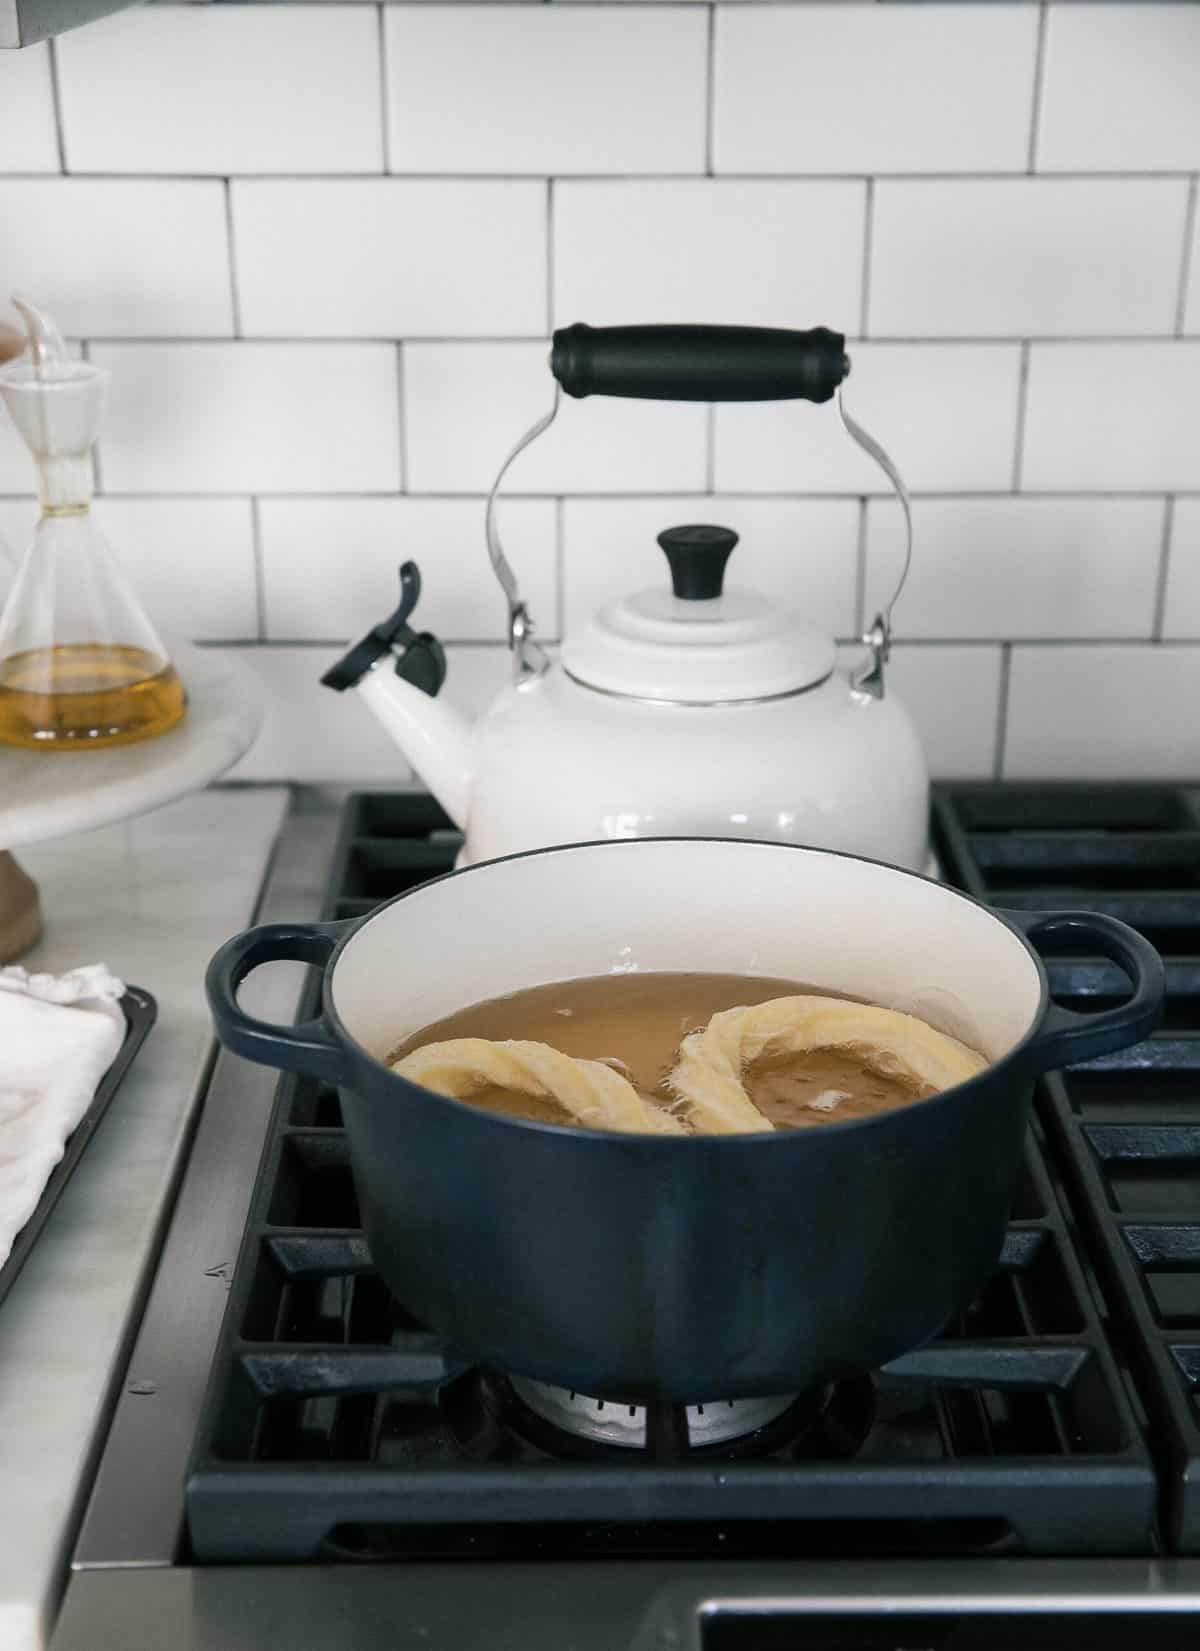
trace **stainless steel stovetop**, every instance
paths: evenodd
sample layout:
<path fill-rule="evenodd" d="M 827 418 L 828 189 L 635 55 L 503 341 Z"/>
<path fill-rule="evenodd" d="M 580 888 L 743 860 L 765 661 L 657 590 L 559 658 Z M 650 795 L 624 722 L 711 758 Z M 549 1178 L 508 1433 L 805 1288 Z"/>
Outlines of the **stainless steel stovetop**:
<path fill-rule="evenodd" d="M 407 1527 L 399 1553 L 372 1545 L 301 1563 L 280 1486 L 305 1486 L 290 1455 L 252 1445 L 226 1464 L 206 1458 L 200 1419 L 265 1142 L 280 1130 L 336 1156 L 336 1117 L 320 1116 L 320 1098 L 287 1095 L 272 1115 L 277 1074 L 218 1052 L 178 1203 L 132 1351 L 74 1553 L 53 1651 L 297 1651 L 420 1647 L 424 1651 L 735 1651 L 995 1648 L 1191 1645 L 1200 1595 L 1200 1550 L 1196 1389 L 1200 1376 L 1200 1075 L 1197 1071 L 1200 827 L 1193 794 L 1153 787 L 1068 791 L 965 787 L 941 794 L 937 842 L 947 873 L 973 893 L 1012 905 L 1098 904 L 1147 928 L 1168 957 L 1172 1004 L 1165 1031 L 1133 1057 L 1051 1080 L 1039 1098 L 1040 1128 L 1006 1248 L 1005 1284 L 988 1311 L 899 1371 L 899 1382 L 958 1382 L 969 1365 L 981 1383 L 976 1432 L 947 1430 L 942 1387 L 931 1390 L 951 1459 L 922 1483 L 883 1465 L 884 1513 L 908 1526 L 926 1516 L 959 1457 L 974 1472 L 985 1449 L 1024 1494 L 1009 1506 L 1009 1539 L 982 1551 L 901 1551 L 888 1536 L 841 1541 L 831 1502 L 797 1503 L 808 1522 L 761 1524 L 763 1542 L 723 1542 L 715 1520 L 692 1549 L 638 1543 L 629 1526 L 566 1518 L 551 1477 L 537 1542 L 512 1520 L 501 1545 L 440 1541 L 439 1481 L 417 1473 L 391 1481 L 385 1528 Z M 260 920 L 315 918 L 325 909 L 338 817 L 333 798 L 301 790 L 263 895 Z M 337 909 L 348 916 L 445 863 L 449 845 L 437 833 L 407 857 L 383 831 L 383 844 L 342 840 Z M 277 1499 L 255 1514 L 278 1563 L 236 1559 L 239 1475 Z M 1085 959 L 1056 964 L 1058 996 L 1099 1001 L 1121 988 L 1103 966 Z M 270 1020 L 295 1012 L 298 980 L 277 969 L 247 984 L 243 997 Z M 209 1525 L 198 1543 L 188 1531 L 184 1490 L 190 1464 L 204 1469 Z M 1072 1481 L 1093 1498 L 1092 1526 L 1055 1526 Z M 472 1520 L 471 1498 L 487 1481 L 459 1481 L 455 1530 Z M 1013 1357 L 1035 1356 L 1058 1376 L 1014 1374 Z M 557 1483 L 586 1491 L 586 1470 L 574 1461 Z M 1154 1101 L 1145 1120 L 1130 1111 L 1152 1076 Z M 336 1370 L 313 1403 L 336 1408 Z M 744 1465 L 712 1463 L 711 1475 L 734 1482 Z M 389 805 L 366 798 L 357 804 L 364 821 Z M 305 1238 L 289 1212 L 287 1237 Z M 891 1375 L 875 1383 L 886 1402 Z"/>

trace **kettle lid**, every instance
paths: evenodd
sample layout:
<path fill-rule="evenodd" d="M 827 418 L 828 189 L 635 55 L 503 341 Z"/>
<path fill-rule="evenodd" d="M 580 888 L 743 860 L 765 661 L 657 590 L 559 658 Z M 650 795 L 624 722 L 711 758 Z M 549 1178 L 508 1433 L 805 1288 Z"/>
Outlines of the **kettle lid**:
<path fill-rule="evenodd" d="M 672 589 L 646 589 L 601 609 L 580 632 L 563 641 L 562 668 L 581 685 L 628 697 L 688 704 L 716 704 L 770 699 L 798 692 L 825 680 L 834 668 L 835 648 L 832 640 L 761 594 L 741 589 L 724 590 L 725 566 L 739 536 L 728 528 L 705 523 L 665 529 L 657 538 L 670 564 Z"/>

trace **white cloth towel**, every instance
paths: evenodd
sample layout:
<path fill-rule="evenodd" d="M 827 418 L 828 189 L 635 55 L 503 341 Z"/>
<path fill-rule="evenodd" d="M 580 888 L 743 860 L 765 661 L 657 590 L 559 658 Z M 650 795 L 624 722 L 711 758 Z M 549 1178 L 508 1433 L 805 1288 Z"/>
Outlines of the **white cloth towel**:
<path fill-rule="evenodd" d="M 0 1266 L 7 1259 L 15 1237 L 32 1214 L 49 1177 L 124 1040 L 125 1022 L 119 1003 L 125 987 L 101 964 L 78 968 L 63 975 L 31 974 L 19 966 L 0 968 Z"/>

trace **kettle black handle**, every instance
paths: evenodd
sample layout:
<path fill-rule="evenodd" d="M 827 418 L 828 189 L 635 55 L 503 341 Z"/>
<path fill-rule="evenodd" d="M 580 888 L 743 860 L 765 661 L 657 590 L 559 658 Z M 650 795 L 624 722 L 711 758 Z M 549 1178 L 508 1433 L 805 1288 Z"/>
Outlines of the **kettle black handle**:
<path fill-rule="evenodd" d="M 1079 1013 L 1052 1003 L 1028 1053 L 1038 1073 L 1086 1061 L 1139 1042 L 1152 1032 L 1160 1020 L 1165 986 L 1165 970 L 1157 950 L 1134 928 L 1105 914 L 1080 911 L 1029 912 L 1005 909 L 997 913 L 1018 930 L 1036 951 L 1050 955 L 1099 953 L 1122 968 L 1131 977 L 1132 995 L 1119 1006 L 1095 1013 Z"/>
<path fill-rule="evenodd" d="M 268 1023 L 246 1013 L 237 1002 L 238 989 L 250 972 L 272 961 L 299 961 L 320 966 L 326 965 L 344 936 L 357 926 L 357 919 L 325 923 L 274 923 L 253 928 L 232 938 L 214 955 L 206 975 L 206 992 L 219 1041 L 238 1055 L 258 1063 L 315 1077 L 337 1086 L 343 1075 L 342 1053 L 321 1016 L 293 1026 Z"/>
<path fill-rule="evenodd" d="M 632 398 L 710 402 L 792 399 L 826 402 L 850 371 L 844 336 L 821 326 L 808 330 L 708 325 L 644 325 L 596 328 L 580 322 L 553 333 L 551 371 L 567 394 L 579 398 L 594 394 Z"/>

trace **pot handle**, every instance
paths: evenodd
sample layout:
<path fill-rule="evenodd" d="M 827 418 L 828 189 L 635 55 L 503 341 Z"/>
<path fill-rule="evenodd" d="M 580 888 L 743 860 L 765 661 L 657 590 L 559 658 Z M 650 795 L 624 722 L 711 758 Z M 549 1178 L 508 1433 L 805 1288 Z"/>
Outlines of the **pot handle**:
<path fill-rule="evenodd" d="M 1038 1073 L 1083 1061 L 1138 1043 L 1152 1032 L 1160 1019 L 1165 983 L 1164 965 L 1156 949 L 1134 928 L 1105 914 L 1082 911 L 1031 912 L 1001 909 L 997 912 L 1041 955 L 1100 953 L 1127 972 L 1132 982 L 1132 996 L 1118 1007 L 1092 1014 L 1082 1013 L 1051 1004 L 1028 1053 Z"/>
<path fill-rule="evenodd" d="M 266 963 L 285 960 L 325 966 L 342 938 L 356 925 L 356 919 L 326 923 L 276 923 L 253 928 L 227 941 L 214 956 L 206 973 L 206 992 L 220 1043 L 242 1057 L 266 1065 L 313 1076 L 332 1084 L 342 1082 L 344 1066 L 341 1048 L 334 1042 L 322 1015 L 291 1026 L 262 1021 L 241 1010 L 236 999 L 239 987 L 249 974 Z"/>

